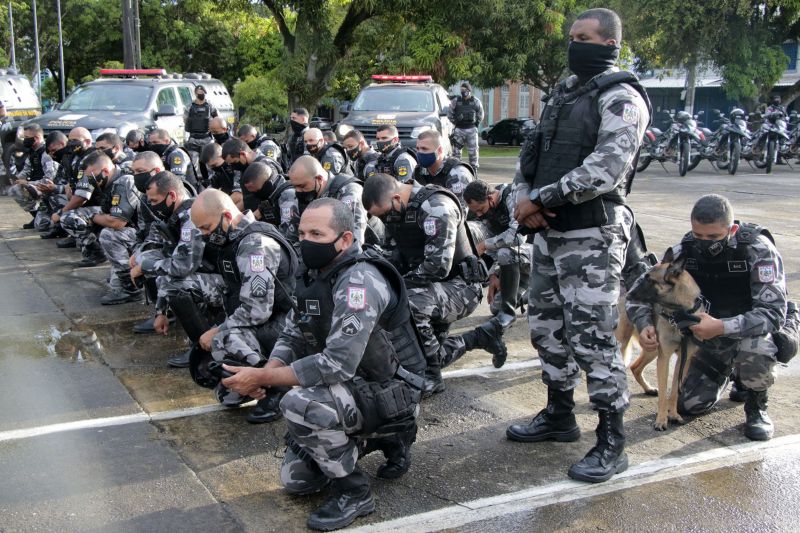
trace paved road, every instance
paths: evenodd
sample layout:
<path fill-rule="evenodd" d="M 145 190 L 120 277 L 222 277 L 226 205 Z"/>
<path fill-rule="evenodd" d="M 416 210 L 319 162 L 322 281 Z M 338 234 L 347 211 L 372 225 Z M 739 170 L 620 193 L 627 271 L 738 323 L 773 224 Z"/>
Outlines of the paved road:
<path fill-rule="evenodd" d="M 16 229 L 26 219 L 8 198 L 0 198 L 0 388 L 5 408 L 0 414 L 0 531 L 88 530 L 117 531 L 301 531 L 308 512 L 321 502 L 322 497 L 290 498 L 281 491 L 277 472 L 283 452 L 283 422 L 254 427 L 244 422 L 245 409 L 223 410 L 214 405 L 210 393 L 193 385 L 186 371 L 165 368 L 165 359 L 185 346 L 179 331 L 163 337 L 132 335 L 129 327 L 149 314 L 146 305 L 99 306 L 107 268 L 75 269 L 78 253 L 40 240 L 34 232 Z M 742 407 L 723 399 L 713 413 L 662 433 L 652 430 L 657 400 L 645 396 L 632 384 L 632 406 L 626 417 L 631 468 L 625 475 L 599 486 L 569 482 L 565 470 L 592 446 L 595 415 L 588 407 L 585 390 L 579 389 L 577 415 L 584 437 L 576 443 L 518 444 L 504 439 L 506 425 L 528 418 L 546 402 L 535 353 L 530 347 L 522 320 L 509 333 L 510 361 L 500 372 L 491 368 L 489 355 L 479 351 L 462 359 L 446 374 L 447 390 L 426 402 L 412 470 L 397 482 L 374 481 L 378 512 L 354 524 L 374 530 L 545 531 L 653 531 L 788 531 L 797 529 L 800 455 L 800 362 L 781 369 L 769 407 L 777 428 L 775 441 L 753 444 L 742 436 Z M 741 219 L 758 221 L 771 229 L 784 255 L 792 294 L 800 293 L 800 223 L 795 215 L 800 175 L 782 166 L 771 176 L 745 172 L 730 178 L 703 165 L 684 179 L 655 166 L 638 177 L 631 200 L 652 249 L 659 253 L 686 232 L 692 201 L 705 192 L 728 194 Z M 482 159 L 482 177 L 493 182 L 512 178 L 514 159 Z M 488 313 L 485 306 L 458 327 L 468 327 L 485 319 Z M 365 469 L 373 475 L 379 459 L 371 455 L 364 460 Z"/>

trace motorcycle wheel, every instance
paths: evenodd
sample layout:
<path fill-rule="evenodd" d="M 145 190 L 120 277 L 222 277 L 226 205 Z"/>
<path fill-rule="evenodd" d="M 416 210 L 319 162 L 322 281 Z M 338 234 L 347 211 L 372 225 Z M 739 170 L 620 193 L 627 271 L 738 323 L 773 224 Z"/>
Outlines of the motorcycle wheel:
<path fill-rule="evenodd" d="M 731 175 L 735 175 L 738 168 L 739 161 L 741 156 L 741 142 L 739 138 L 735 138 L 730 145 L 728 172 Z"/>
<path fill-rule="evenodd" d="M 679 174 L 682 178 L 686 175 L 689 169 L 690 145 L 688 141 L 682 141 L 679 147 L 678 166 Z"/>
<path fill-rule="evenodd" d="M 766 163 L 765 167 L 766 169 L 766 173 L 770 174 L 773 166 L 776 154 L 776 141 L 773 139 L 769 139 L 767 144 L 766 157 Z"/>
<path fill-rule="evenodd" d="M 640 156 L 637 166 L 637 172 L 641 172 L 645 170 L 649 165 L 652 161 L 652 158 L 649 156 L 642 156 L 641 158 Z"/>
<path fill-rule="evenodd" d="M 690 159 L 687 170 L 690 171 L 696 168 L 702 160 L 702 156 L 698 155 L 697 155 L 690 157 Z"/>

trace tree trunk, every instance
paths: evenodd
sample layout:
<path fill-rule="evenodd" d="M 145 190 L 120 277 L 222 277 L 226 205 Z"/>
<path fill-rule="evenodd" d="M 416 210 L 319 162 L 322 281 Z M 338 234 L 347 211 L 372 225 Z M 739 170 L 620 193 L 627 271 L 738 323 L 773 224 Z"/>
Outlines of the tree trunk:
<path fill-rule="evenodd" d="M 686 77 L 685 109 L 690 115 L 694 114 L 696 80 L 697 70 L 697 60 L 693 58 L 687 62 L 686 67 L 687 72 Z"/>

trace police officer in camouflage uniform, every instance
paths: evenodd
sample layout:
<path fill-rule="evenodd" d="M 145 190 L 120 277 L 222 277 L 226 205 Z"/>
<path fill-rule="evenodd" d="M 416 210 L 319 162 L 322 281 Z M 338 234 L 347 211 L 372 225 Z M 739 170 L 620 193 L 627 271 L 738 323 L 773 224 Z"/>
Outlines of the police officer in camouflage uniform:
<path fill-rule="evenodd" d="M 141 129 L 133 129 L 126 134 L 125 141 L 126 148 L 135 154 L 140 152 L 147 151 L 145 135 Z"/>
<path fill-rule="evenodd" d="M 479 221 L 481 238 L 475 240 L 477 250 L 480 256 L 488 255 L 494 262 L 491 276 L 488 295 L 491 302 L 491 310 L 505 330 L 516 320 L 516 309 L 525 297 L 530 274 L 532 248 L 518 231 L 518 222 L 513 218 L 514 206 L 514 198 L 511 184 L 502 184 L 492 189 L 485 181 L 477 180 L 466 185 L 463 196 L 469 210 Z"/>
<path fill-rule="evenodd" d="M 224 380 L 223 384 L 243 395 L 259 397 L 272 387 L 280 386 L 293 387 L 279 404 L 288 425 L 287 448 L 281 469 L 281 480 L 289 494 L 304 495 L 319 491 L 330 484 L 330 497 L 310 515 L 307 524 L 312 529 L 331 530 L 343 527 L 374 510 L 369 478 L 358 466 L 359 440 L 389 430 L 396 434 L 409 435 L 408 450 L 415 434 L 421 379 L 412 372 L 422 372 L 425 366 L 421 348 L 410 325 L 403 284 L 397 271 L 378 257 L 360 253 L 353 234 L 354 227 L 351 210 L 338 200 L 324 198 L 313 201 L 304 212 L 300 222 L 301 248 L 304 262 L 308 269 L 296 291 L 297 307 L 292 311 L 264 369 L 224 367 L 235 375 Z M 378 469 L 378 477 L 398 477 L 396 467 L 390 461 Z"/>
<path fill-rule="evenodd" d="M 200 159 L 200 163 L 206 167 L 209 171 L 209 187 L 217 189 L 222 191 L 229 195 L 233 195 L 235 179 L 235 171 L 223 160 L 221 146 L 215 142 L 207 144 L 201 152 Z M 241 193 L 237 193 L 240 195 L 238 201 L 241 202 Z M 234 199 L 235 204 L 237 199 Z"/>
<path fill-rule="evenodd" d="M 68 211 L 82 206 L 86 199 L 81 195 L 73 194 L 83 177 L 83 163 L 86 157 L 95 151 L 92 145 L 92 138 L 90 133 L 86 128 L 76 127 L 69 132 L 66 152 L 63 157 L 56 179 L 59 193 L 63 193 L 67 198 L 67 202 L 51 215 L 51 227 L 62 229 L 60 221 L 61 216 Z M 74 248 L 77 244 L 75 239 L 71 234 L 66 237 L 57 241 L 57 247 L 62 248 Z"/>
<path fill-rule="evenodd" d="M 185 146 L 187 153 L 191 155 L 194 167 L 199 157 L 199 154 L 203 147 L 211 141 L 211 135 L 209 131 L 209 124 L 212 118 L 217 117 L 218 113 L 216 109 L 206 98 L 206 91 L 203 85 L 197 85 L 195 88 L 195 98 L 190 105 L 185 108 L 183 113 L 185 130 L 190 136 L 188 141 L 186 141 Z"/>
<path fill-rule="evenodd" d="M 479 144 L 478 127 L 483 120 L 484 112 L 481 101 L 473 96 L 470 83 L 465 81 L 461 84 L 460 91 L 461 95 L 451 100 L 448 115 L 449 120 L 455 125 L 453 135 L 455 143 L 460 147 L 467 147 L 470 165 L 477 170 L 479 166 Z"/>
<path fill-rule="evenodd" d="M 327 143 L 324 138 L 321 130 L 317 128 L 309 128 L 304 133 L 304 139 L 306 150 L 309 154 L 317 159 L 325 170 L 336 175 L 343 174 L 352 174 L 349 163 L 348 157 L 343 147 L 338 143 Z"/>
<path fill-rule="evenodd" d="M 309 111 L 305 108 L 299 107 L 292 110 L 290 114 L 289 128 L 287 130 L 287 135 L 283 149 L 284 168 L 289 168 L 296 159 L 305 153 L 305 147 L 304 134 L 309 126 Z"/>
<path fill-rule="evenodd" d="M 548 387 L 548 404 L 530 423 L 511 425 L 506 432 L 509 439 L 526 442 L 545 440 L 574 441 L 581 437 L 573 412 L 573 391 L 579 382 L 581 369 L 586 373 L 590 400 L 599 415 L 596 446 L 567 472 L 574 479 L 592 482 L 602 482 L 629 466 L 624 449 L 623 413 L 629 403 L 625 368 L 614 331 L 618 321 L 617 303 L 620 292 L 620 280 L 632 223 L 630 211 L 624 207 L 626 187 L 635 170 L 636 155 L 649 120 L 649 104 L 634 75 L 615 71 L 621 37 L 621 22 L 615 12 L 605 9 L 591 9 L 580 14 L 570 30 L 569 67 L 575 74 L 555 87 L 536 131 L 520 154 L 520 170 L 515 178 L 516 207 L 513 215 L 520 225 L 538 231 L 534 238 L 533 267 L 529 292 L 529 320 L 532 342 L 542 362 L 542 379 Z"/>
<path fill-rule="evenodd" d="M 23 145 L 28 151 L 24 167 L 16 176 L 16 183 L 9 189 L 9 193 L 23 210 L 27 211 L 33 217 L 31 221 L 23 225 L 23 229 L 47 229 L 48 224 L 46 218 L 38 215 L 41 194 L 35 185 L 41 182 L 53 182 L 57 169 L 57 165 L 47 153 L 42 128 L 37 124 L 31 124 L 24 127 L 23 132 Z"/>
<path fill-rule="evenodd" d="M 375 165 L 380 155 L 370 146 L 361 132 L 357 130 L 352 130 L 344 136 L 342 143 L 351 162 L 354 175 L 363 183 L 370 177 L 375 174 Z"/>
<path fill-rule="evenodd" d="M 700 197 L 691 213 L 691 231 L 685 235 L 681 243 L 671 248 L 672 264 L 689 272 L 697 283 L 708 306 L 707 312 L 697 313 L 701 321 L 689 328 L 701 347 L 691 360 L 678 400 L 678 413 L 696 415 L 708 412 L 719 400 L 733 369 L 745 396 L 745 435 L 752 440 L 769 440 L 773 436 L 774 426 L 767 412 L 768 389 L 774 382 L 777 349 L 772 336 L 784 323 L 787 309 L 786 286 L 782 259 L 773 242 L 770 233 L 757 225 L 735 222 L 731 205 L 726 198 L 714 194 Z M 640 337 L 643 348 L 658 349 L 658 339 L 653 323 L 652 310 L 639 286 L 645 278 L 641 278 L 629 294 L 627 302 L 628 313 L 641 333 Z"/>
<path fill-rule="evenodd" d="M 253 162 L 242 174 L 241 179 L 242 187 L 251 195 L 255 205 L 252 209 L 255 218 L 278 227 L 280 220 L 280 216 L 278 204 L 278 198 L 284 189 L 291 188 L 291 183 L 282 176 L 275 177 L 273 168 L 262 162 Z"/>
<path fill-rule="evenodd" d="M 453 157 L 445 157 L 441 134 L 435 130 L 428 130 L 421 133 L 417 139 L 417 165 L 413 173 L 414 180 L 424 185 L 433 184 L 449 189 L 459 198 L 460 204 L 464 206 L 463 192 L 467 185 L 475 179 L 474 170 L 468 165 Z"/>
<path fill-rule="evenodd" d="M 251 212 L 241 213 L 226 194 L 210 189 L 198 196 L 191 209 L 192 222 L 208 241 L 207 246 L 217 249 L 216 273 L 222 277 L 225 285 L 224 307 L 226 318 L 219 326 L 209 327 L 199 336 L 198 344 L 218 361 L 227 360 L 246 366 L 263 366 L 283 326 L 291 301 L 298 261 L 293 248 L 272 225 L 256 221 Z M 278 417 L 277 406 L 280 394 L 268 396 L 247 419 L 252 422 L 266 422 Z M 219 383 L 215 390 L 218 400 L 225 405 L 237 405 L 249 399 Z M 185 313 L 175 307 L 176 315 L 186 326 Z M 194 329 L 203 324 L 197 323 L 189 328 Z"/>
<path fill-rule="evenodd" d="M 151 131 L 148 137 L 149 141 L 148 148 L 159 155 L 162 159 L 167 170 L 184 180 L 187 183 L 197 192 L 203 189 L 198 182 L 194 166 L 191 159 L 188 154 L 177 145 L 172 139 L 168 131 L 164 129 L 158 128 Z"/>
<path fill-rule="evenodd" d="M 275 161 L 256 150 L 252 150 L 245 142 L 237 138 L 231 138 L 223 144 L 221 154 L 223 159 L 234 172 L 234 180 L 232 197 L 239 210 L 255 209 L 256 200 L 254 196 L 247 191 L 242 189 L 241 178 L 243 172 L 254 162 L 261 162 L 271 167 L 271 185 L 276 188 L 283 174 L 282 167 Z"/>
<path fill-rule="evenodd" d="M 485 349 L 497 357 L 506 358 L 506 348 L 502 340 L 502 328 L 495 322 L 487 322 L 462 335 L 447 335 L 452 323 L 469 315 L 476 309 L 482 298 L 482 283 L 486 277 L 485 266 L 476 256 L 468 237 L 464 214 L 456 197 L 449 190 L 435 186 L 423 186 L 417 182 L 401 183 L 388 174 L 376 174 L 365 183 L 362 199 L 364 206 L 370 214 L 383 220 L 388 238 L 393 239 L 396 246 L 391 260 L 402 274 L 409 289 L 409 298 L 415 323 L 423 340 L 427 363 L 425 393 L 432 394 L 445 390 L 440 370 L 458 359 L 467 351 L 477 348 Z"/>
<path fill-rule="evenodd" d="M 98 136 L 95 142 L 96 149 L 104 152 L 121 171 L 126 174 L 132 174 L 131 169 L 133 158 L 127 154 L 123 148 L 123 141 L 116 133 L 107 132 Z"/>
<path fill-rule="evenodd" d="M 67 146 L 67 137 L 62 131 L 54 130 L 47 134 L 45 142 L 46 150 L 57 166 L 55 176 L 52 181 L 46 180 L 38 182 L 35 186 L 42 198 L 39 208 L 40 213 L 46 216 L 48 229 L 40 234 L 41 239 L 50 239 L 67 236 L 59 224 L 52 224 L 51 215 L 65 206 L 68 200 L 66 193 L 66 182 L 63 163 L 69 150 Z"/>
<path fill-rule="evenodd" d="M 378 159 L 375 163 L 375 173 L 382 173 L 392 175 L 398 180 L 404 182 L 412 178 L 417 162 L 413 154 L 407 149 L 402 146 L 399 137 L 399 133 L 396 127 L 392 125 L 382 125 L 377 128 L 375 145 L 379 155 Z"/>
<path fill-rule="evenodd" d="M 243 124 L 238 128 L 237 136 L 249 146 L 251 150 L 256 150 L 280 165 L 282 160 L 282 154 L 280 148 L 275 141 L 266 135 L 260 133 L 256 127 L 248 124 Z"/>

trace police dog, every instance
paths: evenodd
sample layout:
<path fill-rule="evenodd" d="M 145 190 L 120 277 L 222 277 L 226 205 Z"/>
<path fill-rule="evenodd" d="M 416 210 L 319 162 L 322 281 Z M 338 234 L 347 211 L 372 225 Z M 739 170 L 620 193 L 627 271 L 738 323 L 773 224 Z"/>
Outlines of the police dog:
<path fill-rule="evenodd" d="M 684 258 L 674 256 L 670 247 L 661 262 L 651 269 L 628 296 L 652 306 L 653 319 L 660 346 L 655 350 L 642 350 L 639 356 L 630 366 L 633 375 L 647 395 L 658 396 L 658 408 L 654 429 L 661 431 L 667 429 L 670 421 L 681 424 L 683 420 L 677 411 L 678 390 L 690 361 L 699 347 L 690 333 L 686 335 L 687 347 L 686 359 L 681 365 L 680 358 L 681 342 L 684 337 L 680 328 L 687 328 L 693 321 L 694 313 L 707 311 L 698 286 L 690 274 L 684 270 Z M 626 364 L 630 361 L 631 339 L 639 341 L 634 325 L 628 320 L 621 300 L 620 324 L 615 333 L 621 346 Z M 642 375 L 644 368 L 656 357 L 658 389 L 654 389 Z M 676 352 L 679 356 L 673 376 L 669 398 L 666 393 L 671 359 Z"/>

